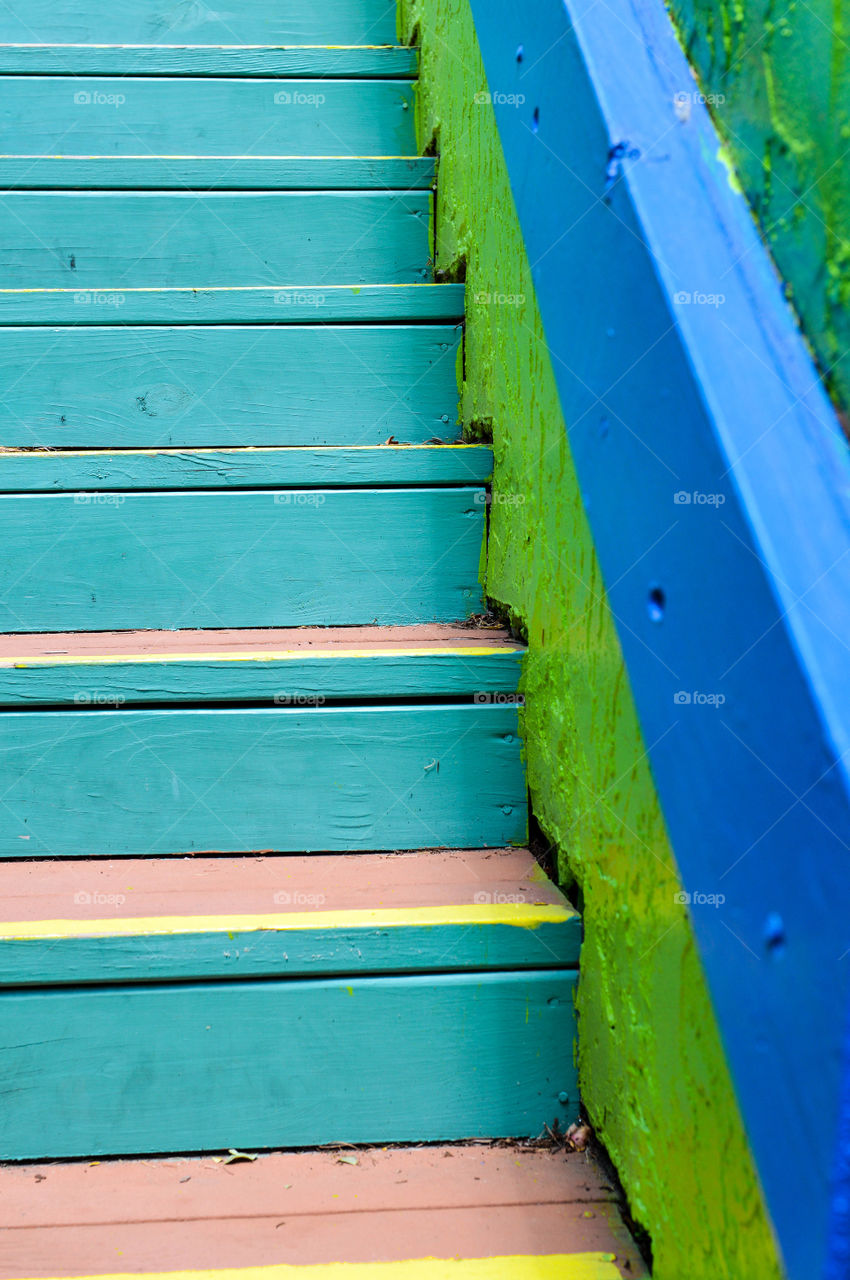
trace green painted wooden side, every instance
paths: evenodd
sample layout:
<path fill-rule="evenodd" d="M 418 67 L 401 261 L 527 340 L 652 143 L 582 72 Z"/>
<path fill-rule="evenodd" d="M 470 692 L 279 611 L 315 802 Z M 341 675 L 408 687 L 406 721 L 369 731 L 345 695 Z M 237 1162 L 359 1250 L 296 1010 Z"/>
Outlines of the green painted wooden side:
<path fill-rule="evenodd" d="M 209 155 L 415 155 L 413 89 L 411 81 L 363 80 L 294 80 L 157 78 L 30 76 L 2 79 L 2 148 L 6 153 L 125 155 L 149 154 L 202 156 Z"/>
<path fill-rule="evenodd" d="M 437 164 L 432 157 L 282 157 L 270 156 L 211 158 L 138 156 L 91 157 L 71 155 L 49 157 L 0 155 L 0 188 L 107 188 L 232 189 L 421 189 L 433 186 Z"/>
<path fill-rule="evenodd" d="M 247 0 L 227 6 L 213 6 L 194 0 L 92 0 L 84 4 L 79 0 L 6 0 L 0 11 L 0 43 L 56 43 L 60 42 L 170 44 L 335 44 L 375 45 L 396 43 L 396 5 L 388 0 Z"/>
<path fill-rule="evenodd" d="M 414 698 L 476 695 L 482 701 L 492 695 L 515 696 L 521 672 L 523 650 L 507 648 L 484 655 L 457 651 L 421 655 L 380 652 L 350 656 L 321 657 L 307 652 L 291 658 L 260 660 L 244 656 L 235 659 L 207 657 L 189 660 L 53 663 L 24 663 L 16 667 L 0 666 L 0 706 L 33 705 L 122 706 L 142 703 L 256 701 L 288 700 L 293 705 L 335 700 L 362 701 L 384 698 Z M 482 631 L 482 648 L 487 642 L 487 633 Z"/>
<path fill-rule="evenodd" d="M 0 627 L 4 632 L 295 626 L 299 625 L 402 624 L 461 621 L 482 608 L 478 572 L 484 530 L 485 490 L 472 488 L 426 489 L 262 490 L 0 495 Z"/>
<path fill-rule="evenodd" d="M 91 75 L 135 75 L 341 78 L 410 78 L 418 73 L 418 53 L 409 47 L 290 47 L 258 46 L 248 47 L 188 45 L 177 46 L 75 45 L 0 45 L 0 74 L 47 74 L 68 76 Z"/>
<path fill-rule="evenodd" d="M 392 436 L 401 442 L 422 443 L 433 438 L 453 440 L 459 436 L 456 367 L 461 334 L 459 326 L 313 325 L 302 326 L 198 326 L 6 328 L 0 336 L 0 442 L 5 447 L 96 448 L 224 446 L 381 445 Z M 109 305 L 110 292 L 75 306 L 76 314 L 123 314 L 126 305 Z M 0 455 L 0 474 L 35 474 L 50 463 L 16 461 L 13 470 Z"/>
<path fill-rule="evenodd" d="M 491 479 L 493 458 L 490 448 L 476 445 L 442 445 L 382 446 L 361 447 L 204 449 L 191 451 L 45 452 L 0 452 L 0 493 L 97 490 L 118 491 L 191 488 L 230 488 L 404 485 L 416 486 L 485 484 Z"/>
<path fill-rule="evenodd" d="M 6 286 L 118 290 L 132 286 L 281 285 L 319 286 L 326 280 L 338 284 L 412 282 L 429 278 L 429 192 L 224 192 L 210 193 L 38 192 L 20 191 L 0 194 L 0 278 Z"/>
<path fill-rule="evenodd" d="M 104 288 L 0 288 L 0 329 L 4 325 L 137 325 L 257 323 L 291 324 L 347 322 L 368 323 L 443 321 L 461 322 L 464 315 L 464 286 L 447 284 L 341 285 L 330 283 L 294 286 L 130 288 L 114 280 Z"/>
<path fill-rule="evenodd" d="M 537 1137 L 545 1125 L 571 1118 L 578 1098 L 573 1057 L 575 971 L 252 982 L 2 993 L 0 997 L 0 1088 L 13 1103 L 0 1110 L 0 1156 L 11 1159 L 311 1145 L 342 1141 L 357 1143 L 452 1140 L 478 1136 Z"/>
<path fill-rule="evenodd" d="M 193 852 L 384 850 L 441 847 L 469 848 L 523 843 L 526 833 L 526 797 L 515 706 L 494 705 L 172 710 L 7 711 L 0 715 L 0 794 L 3 798 L 0 857 L 141 856 Z"/>
<path fill-rule="evenodd" d="M 486 924 L 322 928 L 310 930 L 201 933 L 115 937 L 0 941 L 0 984 L 7 986 L 65 985 L 271 977 L 291 978 L 391 973 L 576 968 L 581 944 L 581 918 L 575 915 L 561 923 L 546 923 L 534 928 Z"/>

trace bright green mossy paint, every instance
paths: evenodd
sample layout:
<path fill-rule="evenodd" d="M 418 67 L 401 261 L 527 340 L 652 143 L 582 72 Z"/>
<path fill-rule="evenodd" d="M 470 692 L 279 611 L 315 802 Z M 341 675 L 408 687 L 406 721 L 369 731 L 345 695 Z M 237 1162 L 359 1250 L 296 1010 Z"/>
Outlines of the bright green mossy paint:
<path fill-rule="evenodd" d="M 579 999 L 581 1092 L 594 1124 L 618 1168 L 635 1217 L 652 1235 L 655 1280 L 777 1280 L 780 1270 L 687 916 L 675 898 L 680 888 L 568 447 L 566 431 L 491 107 L 481 99 L 486 83 L 467 0 L 402 0 L 401 33 L 423 46 L 418 122 L 422 147 L 435 142 L 440 155 L 436 262 L 449 278 L 466 262 L 469 316 L 461 412 L 466 429 L 493 429 L 496 465 L 487 573 L 487 595 L 507 607 L 528 635 L 526 736 L 529 777 L 535 813 L 558 853 L 562 876 L 580 885 L 586 930 Z"/>
<path fill-rule="evenodd" d="M 671 7 L 680 35 L 746 192 L 834 397 L 846 410 L 850 405 L 850 185 L 847 180 L 850 139 L 850 0 L 799 0 L 775 5 L 774 0 L 672 0 Z"/>

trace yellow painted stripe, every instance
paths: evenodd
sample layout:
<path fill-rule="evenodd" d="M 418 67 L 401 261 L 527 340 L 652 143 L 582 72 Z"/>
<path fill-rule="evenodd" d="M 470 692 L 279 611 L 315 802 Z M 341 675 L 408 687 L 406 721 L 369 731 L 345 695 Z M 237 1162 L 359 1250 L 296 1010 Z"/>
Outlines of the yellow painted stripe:
<path fill-rule="evenodd" d="M 154 654 L 120 654 L 40 655 L 17 657 L 0 658 L 0 668 L 27 668 L 37 666 L 134 664 L 145 663 L 224 661 L 279 661 L 400 658 L 409 657 L 481 657 L 522 653 L 522 649 L 504 645 L 499 647 L 410 648 L 359 650 L 210 651 L 202 653 L 172 651 Z"/>
<path fill-rule="evenodd" d="M 621 1280 L 621 1272 L 614 1264 L 614 1255 L 607 1253 L 582 1253 L 536 1257 L 509 1256 L 474 1259 L 421 1259 L 406 1261 L 358 1264 L 338 1263 L 307 1266 L 283 1265 L 216 1270 L 185 1271 L 162 1273 L 144 1273 L 160 1280 L 291 1280 L 371 1280 L 378 1276 L 383 1280 Z M 74 1277 L 73 1280 L 139 1280 L 139 1273 L 112 1273 L 95 1277 Z"/>
<path fill-rule="evenodd" d="M 261 931 L 281 931 L 330 930 L 352 928 L 412 928 L 440 926 L 490 926 L 499 925 L 535 929 L 545 924 L 561 924 L 575 919 L 577 914 L 569 905 L 520 903 L 476 904 L 411 908 L 325 911 L 209 916 L 120 917 L 90 920 L 57 919 L 0 923 L 0 940 L 16 940 L 81 937 L 105 937 L 216 933 L 232 934 Z"/>

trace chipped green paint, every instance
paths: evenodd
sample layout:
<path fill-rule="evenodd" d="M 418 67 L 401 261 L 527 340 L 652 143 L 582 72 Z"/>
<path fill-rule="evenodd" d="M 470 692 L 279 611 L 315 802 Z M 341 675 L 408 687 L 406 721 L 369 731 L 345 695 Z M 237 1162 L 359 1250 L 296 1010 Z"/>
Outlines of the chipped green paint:
<path fill-rule="evenodd" d="M 846 0 L 814 0 L 777 6 L 773 0 L 670 0 L 671 12 L 719 128 L 727 140 L 729 154 L 759 222 L 832 394 L 842 408 L 850 407 L 850 192 L 846 179 L 846 156 L 850 140 L 850 3 Z"/>
<path fill-rule="evenodd" d="M 679 884 L 570 457 L 566 433 L 492 110 L 474 97 L 487 89 L 467 0 L 402 0 L 402 35 L 422 43 L 422 84 L 419 96 L 420 146 L 435 142 L 440 155 L 436 266 L 449 279 L 466 263 L 469 314 L 461 412 L 468 435 L 479 435 L 492 424 L 496 465 L 487 576 L 487 594 L 508 608 L 529 637 L 525 739 L 534 810 L 558 852 L 562 876 L 580 886 L 586 929 L 579 996 L 581 1096 L 621 1175 L 635 1217 L 652 1235 L 655 1280 L 739 1280 L 743 1275 L 776 1280 L 780 1271 L 687 916 L 676 900 Z"/>

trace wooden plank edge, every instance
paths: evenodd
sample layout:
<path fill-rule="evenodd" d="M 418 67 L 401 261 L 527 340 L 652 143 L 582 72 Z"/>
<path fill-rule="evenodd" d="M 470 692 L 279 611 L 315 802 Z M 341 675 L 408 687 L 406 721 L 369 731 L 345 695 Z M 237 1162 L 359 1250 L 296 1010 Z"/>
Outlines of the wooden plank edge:
<path fill-rule="evenodd" d="M 497 1275 L 502 1280 L 620 1280 L 621 1273 L 612 1253 L 581 1253 L 539 1256 L 521 1255 L 467 1259 L 455 1257 L 448 1259 L 427 1258 L 396 1262 L 342 1263 L 318 1264 L 306 1266 L 282 1264 L 231 1269 L 146 1273 L 157 1280 L 378 1280 L 382 1277 L 389 1280 L 491 1280 Z M 72 1280 L 139 1280 L 138 1273 L 110 1273 L 92 1277 L 73 1277 Z"/>

